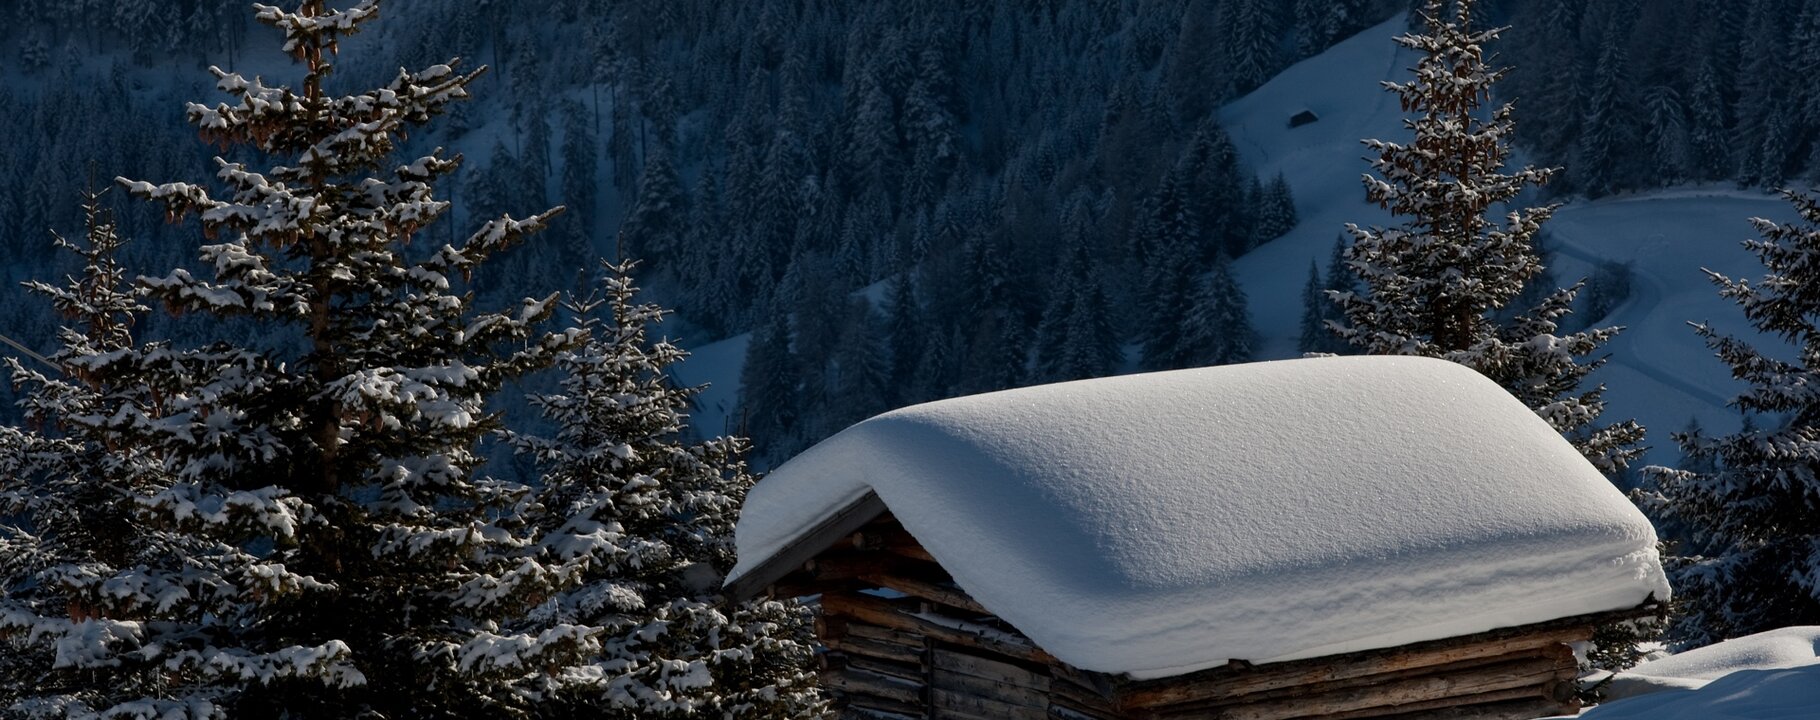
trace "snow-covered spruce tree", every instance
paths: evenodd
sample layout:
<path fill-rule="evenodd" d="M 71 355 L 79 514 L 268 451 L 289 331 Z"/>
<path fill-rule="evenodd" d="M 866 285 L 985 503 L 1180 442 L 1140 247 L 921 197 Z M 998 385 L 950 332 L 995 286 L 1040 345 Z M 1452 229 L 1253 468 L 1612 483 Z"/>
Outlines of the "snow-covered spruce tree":
<path fill-rule="evenodd" d="M 1739 304 L 1750 322 L 1762 335 L 1778 337 L 1797 346 L 1798 352 L 1767 352 L 1703 324 L 1695 328 L 1737 378 L 1750 386 L 1731 403 L 1745 415 L 1742 430 L 1715 438 L 1694 427 L 1675 436 L 1685 457 L 1679 468 L 1646 467 L 1646 487 L 1638 494 L 1645 508 L 1685 534 L 1691 557 L 1680 558 L 1674 573 L 1685 611 L 1671 634 L 1680 645 L 1695 646 L 1787 625 L 1820 624 L 1820 506 L 1820 398 L 1813 389 L 1820 384 L 1820 273 L 1820 201 L 1812 194 L 1784 191 L 1803 221 L 1785 224 L 1754 218 L 1762 239 L 1744 242 L 1768 271 L 1759 282 L 1735 279 L 1708 271 L 1723 296 Z"/>
<path fill-rule="evenodd" d="M 132 441 L 163 385 L 140 384 L 116 365 L 144 357 L 130 330 L 147 310 L 134 295 L 115 256 L 122 243 L 95 193 L 85 198 L 86 231 L 83 243 L 55 237 L 57 246 L 78 255 L 83 271 L 64 285 L 26 284 L 72 323 L 59 333 L 60 349 L 49 358 L 58 371 L 46 374 L 7 358 L 12 381 L 26 391 L 20 406 L 32 429 L 0 428 L 0 612 L 0 712 L 19 717 L 207 717 L 218 714 L 221 691 L 211 681 L 242 668 L 255 673 L 282 673 L 267 656 L 228 652 L 208 640 L 222 619 L 235 618 L 241 598 L 262 587 L 278 598 L 298 588 L 282 568 L 233 546 L 148 523 L 149 505 L 183 491 L 157 451 Z M 298 673 L 345 674 L 350 668 L 337 657 L 345 646 L 292 647 Z M 263 517 L 252 512 L 252 497 L 209 509 L 220 523 L 288 522 L 284 506 Z"/>
<path fill-rule="evenodd" d="M 283 32 L 285 50 L 305 64 L 301 90 L 214 71 L 229 102 L 187 108 L 205 140 L 273 160 L 265 171 L 218 159 L 222 196 L 196 184 L 120 181 L 133 195 L 162 203 L 173 220 L 196 214 L 209 240 L 199 248 L 202 273 L 181 269 L 137 280 L 139 294 L 172 310 L 211 317 L 196 345 L 133 344 L 122 335 L 80 346 L 63 361 L 75 383 L 36 383 L 71 398 L 39 404 L 45 426 L 62 425 L 66 447 L 100 465 L 132 505 L 125 531 L 97 515 L 95 534 L 131 544 L 96 564 L 83 555 L 30 557 L 59 545 L 12 542 L 6 566 L 41 564 L 64 583 L 9 597 L 0 619 L 20 650 L 13 664 L 40 660 L 28 682 L 11 686 L 17 709 L 50 717 L 210 718 L 419 718 L 514 714 L 520 702 L 492 668 L 515 651 L 488 634 L 498 618 L 461 609 L 488 556 L 515 544 L 506 526 L 524 489 L 476 476 L 476 444 L 498 424 L 484 401 L 506 381 L 547 364 L 577 337 L 538 331 L 556 299 L 524 300 L 501 312 L 477 312 L 455 285 L 554 215 L 490 221 L 460 246 L 404 247 L 448 208 L 431 185 L 460 164 L 437 153 L 392 166 L 395 138 L 463 97 L 476 75 L 445 65 L 399 74 L 385 87 L 337 98 L 324 91 L 339 40 L 378 16 L 377 0 L 338 9 L 307 0 L 295 11 L 256 5 L 256 19 Z M 64 471 L 54 465 L 20 477 L 51 481 Z M 258 332 L 258 344 L 235 344 L 238 326 Z"/>
<path fill-rule="evenodd" d="M 1345 257 L 1366 288 L 1363 292 L 1330 292 L 1346 317 L 1334 324 L 1337 334 L 1364 353 L 1435 356 L 1472 367 L 1505 387 L 1576 444 L 1586 457 L 1608 475 L 1622 471 L 1637 456 L 1643 429 L 1632 420 L 1600 427 L 1604 386 L 1583 389 L 1584 378 L 1604 361 L 1590 356 L 1622 328 L 1610 327 L 1558 335 L 1560 318 L 1569 313 L 1579 286 L 1556 290 L 1530 309 L 1502 323 L 1507 308 L 1544 269 L 1534 245 L 1535 234 L 1555 208 L 1510 209 L 1502 224 L 1489 217 L 1529 187 L 1547 182 L 1555 170 L 1525 167 L 1510 174 L 1503 172 L 1513 128 L 1512 107 L 1506 103 L 1486 115 L 1479 111 L 1504 71 L 1489 68 L 1481 47 L 1502 29 L 1474 30 L 1469 22 L 1475 7 L 1471 0 L 1456 0 L 1451 18 L 1443 14 L 1443 0 L 1427 0 L 1423 16 L 1428 33 L 1403 35 L 1396 42 L 1422 53 L 1412 82 L 1384 84 L 1415 117 L 1404 121 L 1415 137 L 1410 145 L 1371 139 L 1373 175 L 1364 176 L 1367 198 L 1404 220 L 1394 228 L 1347 226 L 1355 240 Z"/>
<path fill-rule="evenodd" d="M 537 706 L 536 716 L 659 720 L 690 718 L 791 720 L 822 717 L 826 707 L 816 688 L 808 611 L 796 603 L 762 599 L 729 605 L 716 592 L 735 558 L 731 532 L 751 478 L 740 458 L 746 443 L 733 437 L 686 443 L 686 413 L 699 389 L 674 386 L 668 369 L 686 354 L 670 342 L 648 338 L 648 329 L 665 311 L 635 302 L 629 264 L 609 266 L 602 296 L 568 303 L 590 334 L 588 342 L 556 359 L 563 376 L 559 391 L 531 397 L 532 404 L 557 428 L 550 438 L 511 434 L 512 445 L 542 468 L 542 485 L 523 509 L 534 534 L 524 552 L 467 595 L 478 607 L 518 607 L 524 619 L 504 625 L 498 640 L 539 661 L 510 663 L 519 692 Z M 582 652 L 542 652 L 574 643 Z"/>

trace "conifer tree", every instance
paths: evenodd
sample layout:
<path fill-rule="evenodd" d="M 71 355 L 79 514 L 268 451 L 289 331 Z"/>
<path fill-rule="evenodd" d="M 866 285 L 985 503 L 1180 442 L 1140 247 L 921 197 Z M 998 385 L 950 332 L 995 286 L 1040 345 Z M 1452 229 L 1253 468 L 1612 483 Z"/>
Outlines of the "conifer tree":
<path fill-rule="evenodd" d="M 667 258 L 675 251 L 683 228 L 681 224 L 686 218 L 683 193 L 677 172 L 666 151 L 656 150 L 648 155 L 640 180 L 637 200 L 622 230 L 628 243 L 628 251 L 638 255 L 656 258 Z"/>
<path fill-rule="evenodd" d="M 1257 207 L 1258 212 L 1254 244 L 1261 244 L 1281 237 L 1294 228 L 1298 220 L 1292 192 L 1285 178 L 1279 173 L 1264 189 Z"/>
<path fill-rule="evenodd" d="M 1105 292 L 1094 266 L 1084 230 L 1076 230 L 1070 251 L 1060 270 L 1036 333 L 1034 379 L 1041 382 L 1057 382 L 1106 376 L 1116 373 L 1123 361 L 1123 351 L 1115 329 L 1111 322 Z"/>
<path fill-rule="evenodd" d="M 1327 312 L 1331 305 L 1322 288 L 1322 277 L 1317 263 L 1311 259 L 1308 276 L 1302 293 L 1303 313 L 1300 321 L 1297 348 L 1299 352 L 1306 353 L 1327 352 L 1332 334 L 1327 324 Z"/>
<path fill-rule="evenodd" d="M 1184 353 L 1195 366 L 1213 366 L 1245 362 L 1253 357 L 1255 333 L 1250 323 L 1246 298 L 1230 271 L 1230 263 L 1219 255 L 1208 273 L 1199 280 L 1190 299 L 1191 305 L 1183 320 L 1181 330 Z"/>
<path fill-rule="evenodd" d="M 399 74 L 385 87 L 341 98 L 324 91 L 340 41 L 378 16 L 378 0 L 332 10 L 324 0 L 305 0 L 296 12 L 256 5 L 256 19 L 282 32 L 285 50 L 304 65 L 301 88 L 277 87 L 214 69 L 228 103 L 189 105 L 188 116 L 206 140 L 272 159 L 267 171 L 217 159 L 224 197 L 196 184 L 119 181 L 132 195 L 162 203 L 173 220 L 196 214 L 209 241 L 199 248 L 201 273 L 182 268 L 138 280 L 137 292 L 175 311 L 205 315 L 212 340 L 189 346 L 111 339 L 115 349 L 72 352 L 68 369 L 113 412 L 104 418 L 87 412 L 82 398 L 42 404 L 47 424 L 77 429 L 77 454 L 104 453 L 153 466 L 153 477 L 123 467 L 112 480 L 132 503 L 137 557 L 117 556 L 112 567 L 71 557 L 50 563 L 69 580 L 40 587 L 36 604 L 12 604 L 0 617 L 22 657 L 44 659 L 32 681 L 7 684 L 33 696 L 15 701 L 41 715 L 123 717 L 426 717 L 513 713 L 520 700 L 487 668 L 512 653 L 483 631 L 501 617 L 459 610 L 486 567 L 480 559 L 511 543 L 503 522 L 523 488 L 476 475 L 478 442 L 498 425 L 485 400 L 508 381 L 547 364 L 576 337 L 539 331 L 556 298 L 526 299 L 500 312 L 479 312 L 457 285 L 561 211 L 489 221 L 463 243 L 404 253 L 404 243 L 448 210 L 431 184 L 460 165 L 436 152 L 397 165 L 390 158 L 399 134 L 438 115 L 479 76 L 447 64 Z M 3 564 L 43 562 L 11 543 Z M 263 336 L 255 348 L 234 343 L 237 324 Z M 39 467 L 32 482 L 62 474 Z"/>
<path fill-rule="evenodd" d="M 759 457 L 773 461 L 785 459 L 796 450 L 799 440 L 798 427 L 803 403 L 799 394 L 803 386 L 798 357 L 792 346 L 789 316 L 781 303 L 775 303 L 767 321 L 753 332 L 742 369 L 739 401 L 742 429 L 741 434 L 754 438 L 758 445 Z"/>
<path fill-rule="evenodd" d="M 1497 37 L 1501 29 L 1477 30 L 1470 27 L 1474 1 L 1456 0 L 1452 17 L 1443 16 L 1443 0 L 1427 0 L 1423 17 L 1427 33 L 1401 36 L 1397 43 L 1422 53 L 1412 82 L 1386 84 L 1415 117 L 1404 121 L 1415 137 L 1412 145 L 1367 139 L 1377 174 L 1364 176 L 1367 198 L 1405 221 L 1392 228 L 1347 226 L 1355 240 L 1346 257 L 1366 291 L 1332 293 L 1346 317 L 1334 326 L 1341 337 L 1365 353 L 1438 356 L 1473 368 L 1504 386 L 1575 443 L 1589 460 L 1609 475 L 1622 471 L 1637 454 L 1642 430 L 1633 420 L 1602 427 L 1595 424 L 1604 407 L 1603 386 L 1582 389 L 1583 379 L 1604 360 L 1588 358 L 1620 329 L 1604 328 L 1559 335 L 1559 320 L 1569 312 L 1578 286 L 1553 292 L 1537 306 L 1501 323 L 1498 317 L 1544 269 L 1534 246 L 1535 235 L 1555 207 L 1510 210 L 1502 224 L 1489 217 L 1528 187 L 1546 183 L 1555 171 L 1525 167 L 1507 175 L 1504 171 L 1514 122 L 1508 102 L 1485 115 L 1478 112 L 1504 71 L 1488 68 L 1481 45 Z"/>
<path fill-rule="evenodd" d="M 893 406 L 901 405 L 913 382 L 922 353 L 924 340 L 924 324 L 922 320 L 922 307 L 918 299 L 912 273 L 906 272 L 892 280 L 886 301 L 888 313 L 886 331 L 891 358 L 888 403 Z"/>
<path fill-rule="evenodd" d="M 808 612 L 793 602 L 762 599 L 730 604 L 716 593 L 734 561 L 733 526 L 751 479 L 740 458 L 747 446 L 737 437 L 686 443 L 686 414 L 700 388 L 675 387 L 668 372 L 687 354 L 667 341 L 649 338 L 649 327 L 666 314 L 659 307 L 635 302 L 628 263 L 609 266 L 602 297 L 572 299 L 568 306 L 591 336 L 585 344 L 556 358 L 563 378 L 558 392 L 531 396 L 534 407 L 557 428 L 551 437 L 510 434 L 513 447 L 542 469 L 542 484 L 519 512 L 530 530 L 523 551 L 501 554 L 498 574 L 482 579 L 478 602 L 513 608 L 515 617 L 497 633 L 502 642 L 516 646 L 514 686 L 540 717 L 775 719 L 821 718 L 826 706 L 816 692 Z"/>
<path fill-rule="evenodd" d="M 596 227 L 595 221 L 598 192 L 598 145 L 594 125 L 583 107 L 578 103 L 566 103 L 564 134 L 562 150 L 563 160 L 561 187 L 564 200 L 573 209 L 563 228 L 566 239 L 567 261 L 580 262 L 593 255 L 591 243 Z"/>
<path fill-rule="evenodd" d="M 838 344 L 834 351 L 835 381 L 830 391 L 830 409 L 840 416 L 829 425 L 830 430 L 836 430 L 885 410 L 890 396 L 891 366 L 884 324 L 868 299 L 859 296 L 850 302 Z"/>
<path fill-rule="evenodd" d="M 56 245 L 81 259 L 83 272 L 63 287 L 35 281 L 26 285 L 72 323 L 59 332 L 59 349 L 48 358 L 57 371 L 48 375 L 9 357 L 5 362 L 14 383 L 26 391 L 19 405 L 34 429 L 0 427 L 0 588 L 0 627 L 7 632 L 0 664 L 0 707 L 24 716 L 81 716 L 134 707 L 206 717 L 219 711 L 219 688 L 182 688 L 209 674 L 198 656 L 181 648 L 180 637 L 208 632 L 207 611 L 233 606 L 237 592 L 262 564 L 258 557 L 148 525 L 141 503 L 171 491 L 178 481 L 149 449 L 122 444 L 137 414 L 154 403 L 153 388 L 118 382 L 105 368 L 110 356 L 136 351 L 132 329 L 148 310 L 134 295 L 116 255 L 123 242 L 94 192 L 85 197 L 85 238 L 79 243 L 55 236 Z M 211 592 L 183 598 L 186 580 L 218 583 Z M 171 667 L 140 648 L 171 642 Z M 347 667 L 299 653 L 318 669 Z"/>
<path fill-rule="evenodd" d="M 1820 283 L 1820 202 L 1813 194 L 1783 191 L 1802 219 L 1785 225 L 1759 218 L 1752 221 L 1763 238 L 1743 243 L 1765 267 L 1766 274 L 1757 283 L 1708 271 L 1722 296 L 1737 303 L 1761 337 L 1775 337 L 1798 347 L 1798 352 L 1771 351 L 1702 323 L 1694 329 L 1747 388 L 1730 403 L 1743 414 L 1743 429 L 1717 438 L 1695 427 L 1674 436 L 1685 458 L 1679 468 L 1647 467 L 1643 506 L 1686 535 L 1693 551 L 1674 568 L 1677 592 L 1687 608 L 1672 632 L 1679 644 L 1692 647 L 1782 626 L 1820 624 L 1820 528 L 1813 519 L 1820 516 L 1820 454 L 1814 450 L 1820 437 L 1820 404 L 1812 390 L 1820 380 L 1820 302 L 1812 292 Z"/>

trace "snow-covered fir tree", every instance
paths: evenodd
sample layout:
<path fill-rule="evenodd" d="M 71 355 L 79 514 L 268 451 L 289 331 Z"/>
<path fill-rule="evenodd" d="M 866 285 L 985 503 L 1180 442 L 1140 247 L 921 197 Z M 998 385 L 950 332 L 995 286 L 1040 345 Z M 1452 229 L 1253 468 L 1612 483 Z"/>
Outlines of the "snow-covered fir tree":
<path fill-rule="evenodd" d="M 1256 333 L 1250 323 L 1247 301 L 1243 292 L 1230 270 L 1230 262 L 1222 256 L 1217 256 L 1210 272 L 1199 279 L 1191 299 L 1191 306 L 1183 321 L 1181 343 L 1196 365 L 1211 366 L 1245 362 L 1252 359 Z"/>
<path fill-rule="evenodd" d="M 686 414 L 700 388 L 677 387 L 668 372 L 686 354 L 670 342 L 649 337 L 650 326 L 666 314 L 661 308 L 635 301 L 629 263 L 608 267 L 602 295 L 566 304 L 590 334 L 587 343 L 556 358 L 562 377 L 559 391 L 532 396 L 533 406 L 557 428 L 550 437 L 511 434 L 512 445 L 541 468 L 541 485 L 518 511 L 530 531 L 522 550 L 497 554 L 497 572 L 473 584 L 483 590 L 466 595 L 475 606 L 512 608 L 518 619 L 504 623 L 496 638 L 513 653 L 475 659 L 475 665 L 496 663 L 537 716 L 643 719 L 810 719 L 824 716 L 825 704 L 817 692 L 808 610 L 794 602 L 765 599 L 730 604 L 717 594 L 722 580 L 735 561 L 732 533 L 737 513 L 752 480 L 741 459 L 746 443 L 733 437 L 688 443 Z"/>
<path fill-rule="evenodd" d="M 273 679 L 292 674 L 358 676 L 342 657 L 346 645 L 288 648 L 299 664 L 282 668 L 273 656 L 233 651 L 204 640 L 220 630 L 220 619 L 244 616 L 246 599 L 262 588 L 276 601 L 301 589 L 283 567 L 228 543 L 177 528 L 156 506 L 185 496 L 189 486 L 165 467 L 163 453 L 133 440 L 162 387 L 137 382 L 144 374 L 122 370 L 117 363 L 143 360 L 148 349 L 135 344 L 132 329 L 147 311 L 132 291 L 116 255 L 123 243 L 95 193 L 85 199 L 86 235 L 80 243 L 57 237 L 55 244 L 79 257 L 83 271 L 64 285 L 34 282 L 27 285 L 68 320 L 48 373 L 7 359 L 12 381 L 28 390 L 20 404 L 32 429 L 0 427 L 0 583 L 5 589 L 0 605 L 0 710 L 17 717 L 217 717 L 223 712 L 222 668 L 210 666 L 217 653 L 239 661 L 238 668 Z M 247 495 L 202 511 L 195 525 L 238 523 L 248 528 L 296 521 L 282 504 L 262 516 L 258 495 Z"/>
<path fill-rule="evenodd" d="M 1703 323 L 1694 327 L 1738 379 L 1749 386 L 1730 403 L 1745 416 L 1742 430 L 1716 437 L 1694 426 L 1675 436 L 1684 457 L 1678 468 L 1646 467 L 1642 504 L 1685 538 L 1682 548 L 1689 551 L 1674 568 L 1676 587 L 1686 609 L 1671 634 L 1681 645 L 1697 646 L 1782 626 L 1820 624 L 1820 487 L 1820 402 L 1813 390 L 1820 383 L 1820 303 L 1813 291 L 1820 283 L 1820 200 L 1810 193 L 1784 191 L 1802 219 L 1785 224 L 1763 219 L 1752 220 L 1763 238 L 1743 243 L 1764 265 L 1766 275 L 1754 282 L 1709 272 L 1721 295 L 1736 302 L 1762 338 L 1774 337 L 1794 345 L 1794 352 L 1758 347 Z"/>
<path fill-rule="evenodd" d="M 1545 184 L 1556 171 L 1526 167 L 1505 174 L 1514 122 L 1510 103 L 1481 112 L 1503 70 L 1489 67 L 1482 45 L 1497 38 L 1502 29 L 1473 29 L 1473 0 L 1456 0 L 1449 16 L 1441 0 L 1427 0 L 1422 17 L 1427 32 L 1401 36 L 1397 43 L 1421 53 L 1412 82 L 1385 84 L 1414 116 L 1404 121 L 1414 136 L 1411 144 L 1366 139 L 1376 175 L 1365 175 L 1366 197 L 1404 221 L 1390 228 L 1347 226 L 1355 241 L 1345 255 L 1365 291 L 1331 293 L 1346 317 L 1333 325 L 1339 335 L 1364 353 L 1436 356 L 1466 365 L 1497 381 L 1575 443 L 1589 460 L 1608 474 L 1620 473 L 1639 452 L 1643 428 L 1631 420 L 1600 426 L 1604 386 L 1583 387 L 1586 376 L 1604 361 L 1593 354 L 1621 328 L 1609 327 L 1562 335 L 1559 320 L 1570 312 L 1578 285 L 1550 293 L 1535 307 L 1511 314 L 1507 309 L 1545 269 L 1534 245 L 1535 234 L 1556 208 L 1509 209 L 1502 223 L 1492 218 L 1528 187 Z"/>
<path fill-rule="evenodd" d="M 434 717 L 511 714 L 519 699 L 473 661 L 511 653 L 487 631 L 502 618 L 461 610 L 483 568 L 476 559 L 513 542 L 502 524 L 524 489 L 476 475 L 478 442 L 498 424 L 486 401 L 503 383 L 547 364 L 577 337 L 539 331 L 556 296 L 482 313 L 459 286 L 558 212 L 489 221 L 463 243 L 407 249 L 447 208 L 432 184 L 460 165 L 437 151 L 401 163 L 391 158 L 399 135 L 437 116 L 479 76 L 448 64 L 399 73 L 384 87 L 338 98 L 324 90 L 340 41 L 379 16 L 377 0 L 339 8 L 306 0 L 294 11 L 257 5 L 256 18 L 282 33 L 284 50 L 304 65 L 300 87 L 281 87 L 216 69 L 226 103 L 189 105 L 187 117 L 211 143 L 237 148 L 236 158 L 269 157 L 266 170 L 217 159 L 221 194 L 197 184 L 119 180 L 132 195 L 160 203 L 174 220 L 197 215 L 205 235 L 198 267 L 138 279 L 137 292 L 175 312 L 208 316 L 204 338 L 137 345 L 121 336 L 69 354 L 63 364 L 92 397 L 42 405 L 46 427 L 65 427 L 72 454 L 111 455 L 130 465 L 110 479 L 131 503 L 134 548 L 92 564 L 83 555 L 22 557 L 56 545 L 9 543 L 6 566 L 39 565 L 68 580 L 28 604 L 12 597 L 3 616 L 21 658 L 41 659 L 35 680 L 15 685 L 18 706 L 50 717 Z M 54 464 L 26 477 L 48 481 L 62 473 Z"/>
<path fill-rule="evenodd" d="M 1059 271 L 1034 339 L 1034 356 L 1033 380 L 1040 382 L 1056 382 L 1107 376 L 1117 372 L 1124 359 L 1122 345 L 1110 317 L 1104 290 L 1093 270 L 1094 265 L 1085 228 L 1077 227 L 1069 230 L 1072 246 Z"/>
<path fill-rule="evenodd" d="M 1322 277 L 1318 264 L 1312 259 L 1309 264 L 1309 271 L 1302 294 L 1303 313 L 1299 325 L 1297 348 L 1299 352 L 1306 353 L 1327 352 L 1326 348 L 1330 343 L 1332 332 L 1328 327 L 1326 314 L 1331 305 L 1322 288 Z"/>

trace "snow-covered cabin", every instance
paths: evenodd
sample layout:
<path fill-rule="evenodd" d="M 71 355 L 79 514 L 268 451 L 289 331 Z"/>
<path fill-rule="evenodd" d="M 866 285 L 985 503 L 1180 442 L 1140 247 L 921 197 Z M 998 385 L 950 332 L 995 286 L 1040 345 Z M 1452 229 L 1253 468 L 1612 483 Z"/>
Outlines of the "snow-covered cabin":
<path fill-rule="evenodd" d="M 736 534 L 741 559 L 727 581 L 732 595 L 820 595 L 827 681 L 850 717 L 1005 718 L 1355 718 L 1434 711 L 1446 717 L 1532 717 L 1574 710 L 1572 643 L 1589 639 L 1595 625 L 1650 612 L 1669 596 L 1650 523 L 1560 435 L 1497 385 L 1467 368 L 1430 358 L 1358 357 L 1293 360 L 1080 381 L 952 399 L 893 411 L 856 424 L 781 466 L 751 490 Z"/>

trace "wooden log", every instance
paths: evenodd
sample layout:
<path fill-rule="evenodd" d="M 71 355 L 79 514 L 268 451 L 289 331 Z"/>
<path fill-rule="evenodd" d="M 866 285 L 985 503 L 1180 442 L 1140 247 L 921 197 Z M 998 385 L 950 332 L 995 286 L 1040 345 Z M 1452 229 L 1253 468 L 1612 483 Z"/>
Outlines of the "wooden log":
<path fill-rule="evenodd" d="M 920 719 L 926 716 L 926 707 L 920 703 L 913 704 L 884 698 L 854 695 L 846 698 L 846 710 L 850 711 L 854 710 L 871 713 L 866 717 L 904 717 Z M 842 716 L 846 717 L 847 713 L 843 711 Z"/>
<path fill-rule="evenodd" d="M 984 628 L 973 629 L 958 621 L 951 623 L 938 622 L 904 612 L 885 600 L 863 595 L 843 592 L 826 594 L 822 600 L 823 606 L 832 614 L 844 615 L 869 623 L 901 631 L 921 634 L 932 639 L 978 649 L 1040 664 L 1047 664 L 1053 657 L 1021 637 Z"/>
<path fill-rule="evenodd" d="M 925 647 L 926 639 L 922 634 L 900 630 L 864 623 L 856 623 L 848 622 L 847 631 L 852 637 L 914 648 L 920 650 Z"/>
<path fill-rule="evenodd" d="M 1049 676 L 1017 665 L 938 647 L 930 651 L 930 664 L 933 669 L 966 675 L 991 681 L 1033 689 L 1047 691 L 1052 684 Z"/>
<path fill-rule="evenodd" d="M 830 583 L 842 580 L 856 579 L 868 574 L 877 574 L 887 570 L 889 558 L 872 553 L 854 553 L 850 554 L 823 554 L 809 560 L 803 566 L 805 573 L 819 583 Z"/>
<path fill-rule="evenodd" d="M 843 617 L 821 613 L 817 613 L 814 618 L 814 630 L 817 637 L 821 639 L 839 638 L 847 635 L 848 620 Z"/>
<path fill-rule="evenodd" d="M 980 718 L 986 720 L 1047 720 L 1047 707 L 1032 707 L 940 688 L 933 688 L 930 693 L 930 706 L 934 718 Z"/>
<path fill-rule="evenodd" d="M 1124 716 L 1115 714 L 1109 710 L 1084 708 L 1063 704 L 1052 703 L 1049 709 L 1049 717 L 1053 720 L 1123 720 Z"/>
<path fill-rule="evenodd" d="M 823 686 L 850 696 L 871 696 L 911 704 L 921 704 L 923 697 L 924 686 L 920 683 L 872 673 L 849 667 L 836 670 L 824 671 L 821 675 Z"/>
<path fill-rule="evenodd" d="M 1049 690 L 1037 689 L 941 670 L 933 670 L 930 676 L 929 687 L 1030 707 L 1039 710 L 1046 708 L 1049 702 Z"/>
<path fill-rule="evenodd" d="M 980 615 L 992 614 L 977 602 L 956 587 L 929 580 L 912 577 L 908 573 L 887 571 L 862 574 L 860 580 L 938 604 Z"/>
<path fill-rule="evenodd" d="M 1074 687 L 1080 691 L 1109 703 L 1115 698 L 1116 684 L 1114 678 L 1103 673 L 1081 670 L 1060 661 L 1051 663 L 1049 669 L 1051 677 L 1055 679 L 1057 685 Z"/>
<path fill-rule="evenodd" d="M 1119 692 L 1119 700 L 1124 707 L 1141 708 L 1165 706 L 1184 702 L 1213 700 L 1288 688 L 1396 673 L 1469 661 L 1502 657 L 1585 640 L 1591 637 L 1592 626 L 1577 626 L 1539 631 L 1532 634 L 1515 634 L 1476 641 L 1435 647 L 1415 646 L 1257 666 L 1247 671 L 1235 671 L 1224 668 L 1192 675 L 1128 685 Z"/>
<path fill-rule="evenodd" d="M 831 659 L 852 668 L 920 684 L 925 682 L 927 674 L 919 658 L 908 662 L 904 661 L 870 657 L 862 654 L 838 654 L 830 653 Z"/>
<path fill-rule="evenodd" d="M 885 552 L 913 560 L 930 563 L 939 562 L 919 544 L 911 540 L 907 542 L 898 542 L 888 541 L 883 548 Z"/>
<path fill-rule="evenodd" d="M 1577 710 L 1564 710 L 1560 704 L 1553 701 L 1524 695 L 1522 689 L 1484 693 L 1470 698 L 1452 698 L 1404 705 L 1309 717 L 1301 720 L 1364 720 L 1368 718 L 1394 717 L 1398 720 L 1530 720 L 1534 718 L 1573 713 Z"/>
<path fill-rule="evenodd" d="M 1428 641 L 1395 647 L 1256 666 L 1244 665 L 1247 669 L 1219 667 L 1174 677 L 1124 683 L 1119 690 L 1131 707 L 1147 707 L 1190 699 L 1200 694 L 1200 687 L 1217 687 L 1230 678 L 1252 673 L 1287 674 L 1308 672 L 1323 673 L 1334 665 L 1378 662 L 1388 656 L 1407 656 L 1417 664 L 1441 664 L 1465 657 L 1455 651 L 1482 656 L 1502 655 L 1531 643 L 1522 638 L 1537 638 L 1536 645 L 1589 640 L 1594 626 L 1656 614 L 1663 604 L 1651 597 L 1635 607 L 1563 618 L 1541 623 L 1498 629 L 1472 635 Z M 1304 679 L 1284 678 L 1289 686 L 1318 680 L 1305 675 Z M 1366 674 L 1382 671 L 1372 668 L 1360 668 Z M 1481 645 L 1491 645 L 1474 651 L 1468 647 Z M 1508 639 L 1516 642 L 1499 645 Z M 1449 655 L 1448 659 L 1433 659 Z"/>
<path fill-rule="evenodd" d="M 1060 705 L 1073 708 L 1079 711 L 1096 713 L 1112 717 L 1128 717 L 1118 711 L 1111 701 L 1097 694 L 1070 683 L 1058 681 L 1052 685 L 1050 692 L 1052 705 Z"/>
<path fill-rule="evenodd" d="M 842 720 L 922 720 L 920 709 L 915 712 L 904 712 L 887 710 L 862 706 L 849 706 L 841 711 L 838 716 Z"/>
<path fill-rule="evenodd" d="M 1491 664 L 1441 675 L 1422 675 L 1390 681 L 1311 694 L 1299 694 L 1254 702 L 1242 697 L 1223 703 L 1192 703 L 1157 709 L 1155 718 L 1220 718 L 1224 720 L 1285 720 L 1433 703 L 1470 704 L 1472 696 L 1510 691 L 1513 695 L 1496 699 L 1544 698 L 1560 669 L 1560 659 L 1550 657 L 1529 657 Z"/>
<path fill-rule="evenodd" d="M 922 650 L 892 643 L 881 642 L 853 636 L 823 639 L 823 644 L 831 650 L 854 656 L 861 656 L 907 664 L 921 663 L 923 655 Z"/>
<path fill-rule="evenodd" d="M 1502 656 L 1482 658 L 1470 658 L 1442 665 L 1415 667 L 1377 674 L 1356 676 L 1249 692 L 1254 684 L 1244 682 L 1247 678 L 1237 678 L 1229 686 L 1216 689 L 1187 703 L 1198 706 L 1250 703 L 1289 698 L 1300 698 L 1352 688 L 1378 685 L 1406 679 L 1428 677 L 1450 677 L 1488 666 L 1526 661 L 1538 664 L 1549 661 L 1555 668 L 1566 668 L 1571 672 L 1577 668 L 1571 647 L 1559 643 L 1548 646 L 1524 649 Z"/>

